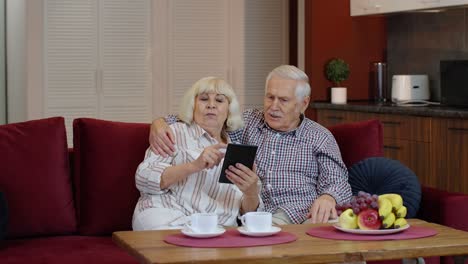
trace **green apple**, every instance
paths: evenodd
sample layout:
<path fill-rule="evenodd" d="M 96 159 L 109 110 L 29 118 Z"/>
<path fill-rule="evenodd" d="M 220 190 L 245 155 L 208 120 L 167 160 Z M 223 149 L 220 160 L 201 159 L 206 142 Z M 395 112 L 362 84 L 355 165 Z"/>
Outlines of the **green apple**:
<path fill-rule="evenodd" d="M 358 219 L 356 215 L 351 208 L 349 208 L 340 214 L 339 219 L 339 223 L 342 228 L 351 229 L 356 229 L 358 226 L 357 219 Z"/>

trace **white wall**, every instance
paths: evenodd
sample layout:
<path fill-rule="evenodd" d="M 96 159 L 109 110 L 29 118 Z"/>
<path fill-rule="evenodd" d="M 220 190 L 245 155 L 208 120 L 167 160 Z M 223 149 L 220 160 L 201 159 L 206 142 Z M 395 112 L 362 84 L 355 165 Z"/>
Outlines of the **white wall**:
<path fill-rule="evenodd" d="M 26 104 L 27 100 L 26 93 L 26 72 L 25 67 L 26 51 L 25 53 L 26 45 L 26 0 L 6 0 L 6 8 L 7 14 L 6 18 L 7 28 L 6 36 L 7 40 L 6 47 L 8 51 L 7 62 L 7 78 L 8 82 L 7 87 L 7 109 L 8 121 L 9 123 L 25 121 L 27 117 L 27 109 Z"/>

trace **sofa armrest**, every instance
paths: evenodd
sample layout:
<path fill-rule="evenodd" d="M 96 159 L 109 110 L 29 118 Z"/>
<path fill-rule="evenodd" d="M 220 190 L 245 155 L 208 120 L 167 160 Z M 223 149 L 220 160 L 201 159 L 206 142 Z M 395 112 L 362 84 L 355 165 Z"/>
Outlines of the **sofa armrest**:
<path fill-rule="evenodd" d="M 443 191 L 438 189 L 422 186 L 422 194 L 420 207 L 418 217 L 424 220 L 452 227 L 461 230 L 468 231 L 468 211 L 464 209 L 468 208 L 468 195 L 466 194 Z"/>

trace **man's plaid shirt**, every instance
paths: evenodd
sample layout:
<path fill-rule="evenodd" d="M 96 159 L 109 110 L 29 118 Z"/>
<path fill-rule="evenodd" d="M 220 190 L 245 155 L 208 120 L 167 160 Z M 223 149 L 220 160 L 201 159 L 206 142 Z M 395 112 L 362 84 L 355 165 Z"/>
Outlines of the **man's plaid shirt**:
<path fill-rule="evenodd" d="M 269 128 L 263 117 L 263 110 L 251 109 L 244 112 L 245 128 L 230 134 L 231 140 L 247 144 L 259 146 L 256 158 L 257 172 L 262 184 L 261 194 L 264 208 L 258 209 L 274 213 L 279 208 L 285 211 L 293 223 L 302 223 L 305 219 L 310 207 L 317 197 L 323 194 L 329 194 L 339 203 L 348 202 L 352 194 L 348 180 L 348 173 L 345 165 L 342 160 L 338 145 L 330 132 L 319 124 L 307 118 L 303 118 L 299 127 L 289 132 L 279 132 Z"/>

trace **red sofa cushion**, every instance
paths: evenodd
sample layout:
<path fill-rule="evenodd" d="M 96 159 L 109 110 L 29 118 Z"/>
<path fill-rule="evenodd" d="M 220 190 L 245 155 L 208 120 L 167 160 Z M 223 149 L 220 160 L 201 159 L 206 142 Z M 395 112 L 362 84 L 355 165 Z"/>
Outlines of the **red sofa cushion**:
<path fill-rule="evenodd" d="M 75 196 L 77 203 L 77 211 L 79 223 L 78 230 L 80 234 L 89 235 L 106 235 L 118 230 L 130 230 L 134 208 L 139 197 L 139 193 L 135 186 L 134 178 L 137 167 L 144 158 L 145 151 L 148 147 L 149 124 L 124 123 L 85 118 L 74 119 L 73 125 L 74 135 L 74 181 L 76 189 Z"/>
<path fill-rule="evenodd" d="M 0 248 L 0 259 L 2 264 L 46 263 L 51 264 L 80 264 L 84 263 L 134 264 L 138 263 L 136 258 L 134 258 L 114 244 L 111 237 L 64 236 L 50 237 L 31 239 L 21 239 L 4 241 Z"/>
<path fill-rule="evenodd" d="M 367 120 L 369 121 L 364 121 L 342 124 L 332 126 L 328 128 L 335 138 L 338 144 L 343 160 L 347 167 L 349 167 L 359 161 L 371 157 L 379 157 L 383 156 L 383 134 L 382 125 L 379 120 Z"/>
<path fill-rule="evenodd" d="M 62 117 L 44 119 L 10 124 L 0 126 L 0 185 L 0 191 L 4 192 L 8 207 L 9 215 L 7 231 L 7 238 L 42 235 L 52 235 L 72 233 L 76 231 L 76 221 L 69 170 L 68 154 L 64 121 Z"/>
<path fill-rule="evenodd" d="M 448 226 L 468 232 L 468 210 L 465 209 L 468 202 L 468 195 L 460 193 L 450 192 L 445 191 L 429 187 L 424 187 L 423 185 L 422 189 L 421 206 L 419 211 L 418 218 Z"/>

